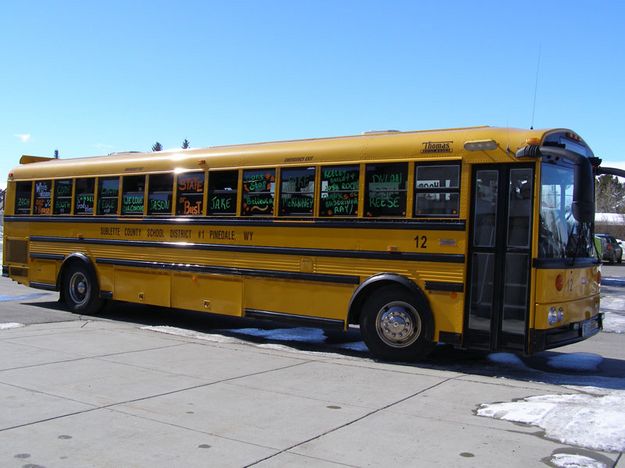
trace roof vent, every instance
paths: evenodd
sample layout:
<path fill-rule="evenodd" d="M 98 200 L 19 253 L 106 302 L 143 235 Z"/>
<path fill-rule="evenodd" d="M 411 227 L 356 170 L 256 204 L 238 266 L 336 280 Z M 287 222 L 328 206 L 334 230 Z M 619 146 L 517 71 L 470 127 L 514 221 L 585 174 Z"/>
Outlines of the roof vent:
<path fill-rule="evenodd" d="M 108 156 L 112 156 L 124 154 L 128 154 L 141 153 L 141 151 L 120 151 L 118 152 L 113 152 L 108 154 Z"/>
<path fill-rule="evenodd" d="M 401 133 L 401 131 L 399 130 L 390 129 L 386 130 L 374 130 L 366 131 L 361 134 L 365 135 L 385 134 L 387 133 Z"/>

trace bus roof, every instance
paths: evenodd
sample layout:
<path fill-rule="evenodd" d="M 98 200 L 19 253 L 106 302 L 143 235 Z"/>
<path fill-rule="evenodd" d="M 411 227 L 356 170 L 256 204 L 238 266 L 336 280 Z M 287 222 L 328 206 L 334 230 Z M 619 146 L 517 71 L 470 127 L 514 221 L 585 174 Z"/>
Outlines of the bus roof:
<path fill-rule="evenodd" d="M 65 177 L 115 175 L 156 172 L 236 168 L 241 167 L 267 167 L 279 165 L 291 165 L 295 166 L 369 160 L 431 159 L 435 156 L 441 159 L 456 159 L 470 154 L 464 150 L 464 144 L 468 141 L 494 140 L 498 145 L 494 151 L 475 151 L 470 157 L 492 162 L 494 158 L 501 161 L 514 160 L 514 154 L 529 138 L 542 140 L 544 136 L 555 130 L 531 130 L 482 126 L 475 127 L 403 132 L 392 131 L 370 132 L 360 135 L 270 142 L 212 147 L 186 150 L 179 149 L 156 152 L 130 152 L 82 158 L 39 160 L 35 157 L 30 156 L 23 159 L 23 164 L 13 169 L 9 175 L 9 180 L 42 179 Z"/>

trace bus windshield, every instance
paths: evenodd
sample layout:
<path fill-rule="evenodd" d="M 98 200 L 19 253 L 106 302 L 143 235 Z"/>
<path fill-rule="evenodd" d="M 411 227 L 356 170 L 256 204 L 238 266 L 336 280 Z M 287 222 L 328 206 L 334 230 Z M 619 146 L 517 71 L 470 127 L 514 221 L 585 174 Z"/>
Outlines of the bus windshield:
<path fill-rule="evenodd" d="M 581 223 L 574 218 L 572 210 L 574 181 L 575 181 L 574 167 L 562 164 L 544 163 L 542 167 L 539 250 L 539 257 L 544 258 L 572 258 L 587 257 L 592 255 L 592 248 L 591 229 L 589 223 Z"/>

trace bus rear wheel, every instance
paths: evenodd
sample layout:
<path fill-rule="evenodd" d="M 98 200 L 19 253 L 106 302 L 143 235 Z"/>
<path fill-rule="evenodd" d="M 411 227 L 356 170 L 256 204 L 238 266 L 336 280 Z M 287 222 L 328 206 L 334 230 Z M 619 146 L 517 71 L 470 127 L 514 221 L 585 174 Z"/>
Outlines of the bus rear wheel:
<path fill-rule="evenodd" d="M 411 361 L 422 359 L 430 353 L 434 346 L 431 340 L 433 328 L 433 321 L 428 307 L 402 287 L 390 286 L 375 291 L 364 303 L 360 319 L 360 330 L 366 344 L 373 355 L 384 360 Z"/>
<path fill-rule="evenodd" d="M 62 297 L 65 304 L 69 310 L 75 313 L 86 314 L 94 314 L 98 312 L 103 305 L 103 301 L 99 297 L 99 289 L 96 277 L 92 269 L 83 264 L 75 263 L 68 267 L 63 276 L 62 289 Z"/>

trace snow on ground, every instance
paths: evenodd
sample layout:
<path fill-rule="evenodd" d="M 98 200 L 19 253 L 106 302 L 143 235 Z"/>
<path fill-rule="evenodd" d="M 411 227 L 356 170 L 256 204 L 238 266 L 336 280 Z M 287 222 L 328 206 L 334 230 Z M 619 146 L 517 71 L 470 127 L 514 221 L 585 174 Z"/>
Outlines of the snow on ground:
<path fill-rule="evenodd" d="M 49 293 L 28 293 L 30 294 L 14 295 L 0 295 L 0 302 L 22 301 L 35 299 L 51 294 Z"/>
<path fill-rule="evenodd" d="M 487 359 L 493 363 L 502 365 L 511 368 L 522 370 L 530 370 L 523 362 L 520 357 L 514 354 L 510 353 L 498 352 L 500 353 L 492 353 L 487 356 Z"/>
<path fill-rule="evenodd" d="M 571 371 L 586 372 L 596 371 L 603 360 L 603 356 L 592 353 L 581 353 L 563 354 L 557 355 L 548 359 L 547 365 L 555 369 L 559 369 Z"/>
<path fill-rule="evenodd" d="M 592 458 L 586 456 L 566 453 L 559 453 L 553 455 L 550 461 L 555 467 L 562 468 L 606 468 L 605 464 Z"/>
<path fill-rule="evenodd" d="M 323 330 L 316 328 L 298 327 L 296 328 L 266 329 L 252 328 L 231 329 L 229 331 L 233 333 L 257 337 L 277 341 L 288 341 L 303 342 L 315 344 L 325 343 L 326 337 Z"/>
<path fill-rule="evenodd" d="M 334 353 L 327 353 L 315 351 L 303 351 L 283 344 L 271 343 L 261 343 L 255 344 L 245 340 L 218 334 L 209 334 L 168 326 L 144 326 L 140 329 L 156 332 L 185 337 L 220 343 L 235 343 L 251 345 L 261 348 L 307 354 L 313 354 L 317 356 L 331 356 L 336 359 L 342 357 Z M 228 329 L 228 333 L 239 333 L 243 335 L 259 337 L 279 341 L 290 341 L 314 344 L 320 344 L 325 342 L 326 338 L 322 330 L 313 328 L 301 327 L 297 328 L 277 329 L 266 330 L 254 328 L 236 329 Z M 361 352 L 369 351 L 363 341 L 327 345 L 329 349 L 343 349 Z"/>
<path fill-rule="evenodd" d="M 625 333 L 625 297 L 621 296 L 606 295 L 601 297 L 601 310 L 605 315 L 603 325 L 603 332 L 620 333 Z"/>
<path fill-rule="evenodd" d="M 0 330 L 1 330 L 24 327 L 26 325 L 19 323 L 0 323 Z"/>
<path fill-rule="evenodd" d="M 168 326 L 144 326 L 139 328 L 141 329 L 161 333 L 189 338 L 192 338 L 207 341 L 221 343 L 239 343 L 242 341 L 235 338 L 228 337 L 220 334 L 208 334 L 180 328 Z"/>
<path fill-rule="evenodd" d="M 564 443 L 597 450 L 617 452 L 625 450 L 625 391 L 621 390 L 611 391 L 606 389 L 581 387 L 577 389 L 585 393 L 536 396 L 525 398 L 518 401 L 480 405 L 476 415 L 537 426 L 543 429 L 546 437 Z"/>
<path fill-rule="evenodd" d="M 604 310 L 604 314 L 603 331 L 611 333 L 625 333 L 625 313 L 623 314 L 616 313 Z"/>

